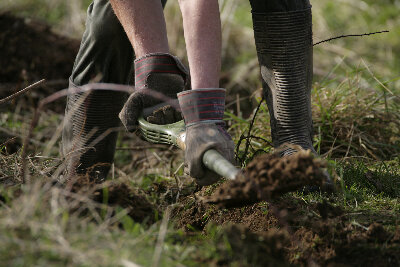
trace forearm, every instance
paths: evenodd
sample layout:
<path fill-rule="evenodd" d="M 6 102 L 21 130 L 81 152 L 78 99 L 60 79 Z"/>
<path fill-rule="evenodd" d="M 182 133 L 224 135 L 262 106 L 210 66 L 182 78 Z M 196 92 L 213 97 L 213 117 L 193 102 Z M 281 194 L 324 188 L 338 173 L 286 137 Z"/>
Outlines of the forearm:
<path fill-rule="evenodd" d="M 191 74 L 191 83 L 193 89 L 204 88 L 219 88 L 219 79 L 221 64 L 221 26 L 218 2 L 217 0 L 180 0 L 179 2 L 183 18 L 184 32 L 189 63 Z"/>
<path fill-rule="evenodd" d="M 156 52 L 169 53 L 168 41 L 166 33 L 166 28 L 162 5 L 160 0 L 110 0 L 111 4 L 127 35 L 134 49 L 137 58 L 141 57 L 147 54 Z"/>

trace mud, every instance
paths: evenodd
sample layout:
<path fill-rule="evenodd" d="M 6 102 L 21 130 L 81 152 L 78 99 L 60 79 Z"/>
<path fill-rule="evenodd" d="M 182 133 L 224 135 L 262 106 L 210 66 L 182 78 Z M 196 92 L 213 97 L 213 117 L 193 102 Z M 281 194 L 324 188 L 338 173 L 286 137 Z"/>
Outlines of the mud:
<path fill-rule="evenodd" d="M 176 110 L 176 109 L 169 105 L 167 105 L 159 108 L 153 111 L 153 113 L 146 118 L 147 121 L 154 124 L 162 125 L 174 123 L 179 121 L 183 119 L 182 116 L 181 112 Z"/>
<path fill-rule="evenodd" d="M 290 266 L 290 265 L 286 257 L 285 249 L 290 243 L 289 237 L 287 231 L 281 230 L 274 228 L 270 229 L 269 231 L 258 234 L 253 233 L 250 229 L 242 225 L 234 224 L 229 224 L 223 228 L 220 235 L 217 240 L 220 245 L 217 249 L 221 258 L 216 265 L 223 266 L 242 265 L 244 262 L 252 266 Z M 226 244 L 227 241 L 231 247 L 231 251 L 227 252 L 224 248 L 222 244 Z"/>
<path fill-rule="evenodd" d="M 19 18 L 7 13 L 0 13 L 0 100 L 42 79 L 46 79 L 46 82 L 25 94 L 10 102 L 3 106 L 0 106 L 0 113 L 5 109 L 20 109 L 24 110 L 36 107 L 39 101 L 45 97 L 51 94 L 68 87 L 68 80 L 71 73 L 76 54 L 79 47 L 80 41 L 59 35 L 53 32 L 49 26 L 36 20 Z M 65 98 L 45 106 L 49 109 L 58 113 L 64 113 L 65 105 L 59 101 L 65 101 Z"/>
<path fill-rule="evenodd" d="M 15 83 L 29 81 L 27 82 L 36 81 L 45 78 L 48 80 L 63 79 L 68 79 L 73 65 L 74 59 L 79 47 L 79 41 L 58 35 L 52 32 L 49 26 L 40 22 L 34 20 L 19 18 L 7 13 L 0 13 L 0 49 L 1 53 L 0 60 L 0 83 Z"/>
<path fill-rule="evenodd" d="M 306 203 L 301 199 L 290 196 L 285 197 L 240 208 L 221 209 L 214 205 L 208 205 L 189 197 L 182 200 L 182 206 L 176 210 L 175 215 L 177 222 L 177 227 L 183 229 L 190 234 L 194 231 L 202 231 L 207 235 L 207 225 L 212 224 L 224 226 L 221 231 L 232 248 L 231 260 L 225 257 L 215 265 L 219 266 L 228 266 L 237 262 L 240 257 L 247 262 L 240 261 L 237 266 L 286 266 L 292 264 L 296 266 L 398 266 L 400 262 L 400 229 L 395 231 L 388 231 L 382 224 L 374 223 L 364 226 L 353 223 L 352 216 L 330 202 L 314 203 Z M 273 243 L 264 237 L 270 235 L 280 234 L 280 243 Z M 263 255 L 271 265 L 256 257 L 256 255 Z M 220 250 L 221 255 L 228 252 Z M 259 240 L 268 240 L 264 244 Z M 269 257 L 273 255 L 273 260 Z"/>
<path fill-rule="evenodd" d="M 89 195 L 89 198 L 100 204 L 106 204 L 111 207 L 118 207 L 128 209 L 128 214 L 134 221 L 151 225 L 160 219 L 159 214 L 161 214 L 157 208 L 147 199 L 146 195 L 130 188 L 125 183 L 112 183 L 96 184 L 90 181 L 85 177 L 79 177 L 75 180 L 67 183 L 66 187 L 72 191 L 80 194 Z M 93 188 L 100 188 L 95 190 L 93 192 Z"/>
<path fill-rule="evenodd" d="M 271 200 L 289 192 L 299 190 L 306 186 L 322 186 L 326 179 L 323 168 L 326 167 L 323 161 L 313 156 L 309 151 L 301 151 L 292 155 L 282 158 L 277 154 L 265 154 L 258 157 L 248 164 L 242 176 L 238 177 L 236 180 L 225 183 L 210 197 L 204 199 L 208 203 L 215 203 L 224 207 L 230 207 L 247 205 L 264 200 Z"/>

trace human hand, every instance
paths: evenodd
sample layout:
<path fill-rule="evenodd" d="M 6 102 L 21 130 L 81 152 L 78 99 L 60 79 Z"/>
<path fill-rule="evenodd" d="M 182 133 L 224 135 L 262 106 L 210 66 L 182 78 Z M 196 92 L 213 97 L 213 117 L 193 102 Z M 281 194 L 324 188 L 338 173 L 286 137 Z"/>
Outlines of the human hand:
<path fill-rule="evenodd" d="M 119 117 L 128 131 L 134 131 L 138 119 L 145 109 L 158 106 L 162 107 L 168 105 L 173 106 L 178 93 L 182 92 L 188 84 L 189 76 L 188 72 L 181 62 L 175 57 L 171 55 L 162 53 L 155 54 L 149 54 L 141 58 L 135 60 L 135 90 L 130 96 L 126 102 L 119 115 Z"/>
<path fill-rule="evenodd" d="M 218 181 L 220 177 L 219 175 L 205 167 L 202 161 L 203 156 L 206 151 L 210 149 L 215 149 L 230 162 L 233 162 L 234 154 L 234 144 L 230 136 L 224 128 L 225 124 L 223 120 L 225 101 L 225 89 L 197 89 L 179 93 L 178 98 L 179 102 L 186 126 L 185 151 L 185 161 L 189 171 L 189 175 L 196 179 L 197 184 L 204 186 L 212 184 Z"/>

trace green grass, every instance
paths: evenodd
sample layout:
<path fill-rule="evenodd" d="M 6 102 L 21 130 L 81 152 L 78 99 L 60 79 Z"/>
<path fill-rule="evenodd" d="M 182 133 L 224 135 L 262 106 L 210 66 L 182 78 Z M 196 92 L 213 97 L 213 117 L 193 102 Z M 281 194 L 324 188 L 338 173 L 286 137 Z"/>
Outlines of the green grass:
<path fill-rule="evenodd" d="M 15 188 L 1 189 L 1 194 L 4 199 L 0 212 L 0 240 L 2 244 L 0 251 L 0 261 L 9 266 L 32 265 L 62 265 L 87 266 L 91 265 L 108 266 L 122 265 L 128 261 L 145 266 L 150 266 L 160 232 L 161 220 L 151 226 L 136 223 L 127 215 L 125 210 L 118 208 L 112 208 L 93 202 L 84 195 L 71 197 L 66 190 L 51 186 L 43 181 L 38 181 L 31 184 Z M 362 162 L 345 163 L 337 163 L 336 169 L 343 180 L 343 187 L 335 196 L 316 194 L 294 194 L 295 198 L 302 200 L 306 204 L 320 202 L 327 200 L 343 208 L 353 222 L 367 227 L 373 221 L 382 223 L 387 229 L 395 230 L 399 220 L 400 204 L 398 200 L 400 196 L 399 173 L 398 168 L 389 166 L 383 163 L 369 167 Z M 226 228 L 210 223 L 203 232 L 194 231 L 189 235 L 173 227 L 173 220 L 169 222 L 161 257 L 160 266 L 182 265 L 189 266 L 207 265 L 207 262 L 230 259 L 235 254 L 225 236 Z M 384 191 L 382 192 L 361 178 L 370 172 L 374 178 L 382 183 Z M 238 266 L 250 264 L 247 259 L 235 259 Z M 90 210 L 85 216 L 81 212 L 83 207 Z M 116 210 L 115 214 L 111 215 L 111 209 Z M 15 190 L 21 190 L 16 197 Z M 79 207 L 80 211 L 74 211 L 75 207 Z M 264 212 L 268 213 L 267 205 Z M 97 212 L 95 207 L 101 207 Z M 141 186 L 147 187 L 146 182 Z"/>
<path fill-rule="evenodd" d="M 162 222 L 166 215 L 166 208 L 176 204 L 176 188 L 180 187 L 180 194 L 187 196 L 194 191 L 193 181 L 182 173 L 183 153 L 175 150 L 148 150 L 146 154 L 128 150 L 118 150 L 115 159 L 115 180 L 146 193 L 149 200 L 161 210 L 160 219 L 153 225 L 141 224 L 133 221 L 121 207 L 112 207 L 94 202 L 85 195 L 72 195 L 65 189 L 49 186 L 49 177 L 62 161 L 58 145 L 60 137 L 56 130 L 62 121 L 62 116 L 46 111 L 42 115 L 29 148 L 31 183 L 22 185 L 18 179 L 21 166 L 20 151 L 11 155 L 0 154 L 0 177 L 12 177 L 12 183 L 1 182 L 0 191 L 0 261 L 7 266 L 59 266 L 133 266 L 129 263 L 151 266 L 156 256 L 157 239 L 163 237 L 160 266 L 205 266 L 224 262 L 233 257 L 232 265 L 249 266 L 252 262 L 241 255 L 228 240 L 226 227 L 209 223 L 202 232 L 192 228 L 190 234 L 176 228 L 176 218 Z M 388 230 L 395 231 L 400 219 L 400 138 L 400 107 L 398 99 L 400 88 L 400 38 L 399 1 L 341 1 L 313 1 L 314 27 L 314 42 L 337 35 L 387 30 L 391 33 L 359 38 L 347 38 L 316 46 L 314 56 L 315 74 L 313 90 L 313 111 L 316 149 L 330 162 L 331 167 L 341 179 L 338 192 L 334 195 L 293 193 L 283 197 L 304 203 L 305 214 L 309 204 L 327 201 L 342 208 L 347 215 L 346 219 L 367 228 L 372 222 L 380 222 Z M 246 103 L 253 110 L 260 100 L 259 93 L 254 97 L 248 96 L 261 87 L 253 38 L 249 4 L 245 1 L 221 1 L 224 18 L 224 36 L 223 81 L 232 96 L 225 116 L 236 144 L 242 135 L 246 136 L 252 116 L 243 118 L 236 110 L 236 94 L 247 97 L 241 105 L 244 111 Z M 82 34 L 85 10 L 90 1 L 80 1 L 18 0 L 0 2 L 0 10 L 9 9 L 20 15 L 39 18 L 53 25 L 56 31 L 78 37 Z M 249 150 L 245 153 L 245 139 L 239 147 L 238 152 L 244 166 L 258 154 L 271 152 L 267 105 L 262 104 L 251 132 Z M 34 110 L 30 108 L 17 111 L 10 110 L 0 114 L 0 127 L 24 136 Z M 178 8 L 174 0 L 166 7 L 171 46 L 174 53 L 182 57 L 185 53 Z M 141 143 L 133 135 L 123 134 L 118 141 L 118 147 L 127 148 Z M 267 203 L 259 203 L 266 216 L 270 211 Z M 193 201 L 185 203 L 185 211 L 193 207 Z M 207 195 L 212 193 L 215 186 L 207 189 Z M 205 221 L 212 210 L 205 212 Z M 166 189 L 156 189 L 163 183 Z M 166 235 L 160 230 L 167 226 Z M 48 145 L 53 136 L 56 142 Z M 156 151 L 161 161 L 154 155 Z M 53 158 L 40 158 L 44 155 Z M 233 6 L 233 12 L 227 11 Z"/>

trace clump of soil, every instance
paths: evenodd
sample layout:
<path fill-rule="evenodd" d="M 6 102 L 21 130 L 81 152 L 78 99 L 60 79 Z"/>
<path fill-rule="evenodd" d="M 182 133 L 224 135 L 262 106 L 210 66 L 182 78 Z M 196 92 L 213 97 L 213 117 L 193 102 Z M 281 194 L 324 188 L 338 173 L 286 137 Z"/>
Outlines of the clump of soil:
<path fill-rule="evenodd" d="M 278 154 L 264 154 L 254 159 L 246 168 L 243 174 L 235 180 L 222 184 L 220 188 L 211 197 L 204 200 L 209 203 L 216 203 L 225 207 L 242 206 L 264 200 L 270 200 L 278 197 L 288 192 L 295 191 L 301 189 L 305 186 L 322 186 L 326 180 L 326 176 L 324 172 L 325 163 L 320 159 L 315 158 L 310 151 L 300 151 L 292 155 L 281 158 Z"/>
<path fill-rule="evenodd" d="M 228 266 L 237 264 L 239 266 L 244 263 L 254 266 L 290 266 L 286 258 L 285 249 L 290 243 L 289 237 L 287 231 L 274 228 L 270 229 L 269 231 L 258 234 L 254 233 L 248 228 L 242 225 L 236 224 L 228 224 L 222 231 L 217 241 L 219 245 L 217 249 L 221 258 L 218 263 L 218 265 L 226 265 Z M 231 251 L 228 252 L 225 247 L 227 241 L 230 245 Z"/>
<path fill-rule="evenodd" d="M 68 81 L 79 46 L 79 40 L 69 38 L 54 33 L 48 25 L 31 19 L 27 19 L 16 17 L 8 13 L 0 13 L 0 49 L 1 53 L 0 58 L 0 99 L 7 97 L 28 86 L 42 79 L 46 79 L 46 81 L 34 89 L 10 102 L 6 105 L 0 107 L 0 111 L 6 108 L 11 110 L 17 106 L 23 109 L 28 109 L 36 106 L 39 100 L 51 94 L 68 87 Z M 63 113 L 65 109 L 65 105 L 58 102 L 45 106 L 58 113 Z"/>
<path fill-rule="evenodd" d="M 15 83 L 28 81 L 29 82 L 36 81 L 45 78 L 48 80 L 63 79 L 68 79 L 71 72 L 74 60 L 79 47 L 79 41 L 58 35 L 52 32 L 48 25 L 35 21 L 27 19 L 19 18 L 7 13 L 2 13 L 0 16 L 0 49 L 1 53 L 0 60 L 0 83 Z"/>
<path fill-rule="evenodd" d="M 75 192 L 81 194 L 89 194 L 89 197 L 100 204 L 106 204 L 112 207 L 121 207 L 129 210 L 128 214 L 134 221 L 143 223 L 152 224 L 158 219 L 156 217 L 159 213 L 156 207 L 148 201 L 145 195 L 131 189 L 125 183 L 120 183 L 116 184 L 112 183 L 96 184 L 85 177 L 78 177 L 75 181 L 70 181 L 67 187 L 70 187 L 72 192 Z M 92 189 L 96 187 L 96 191 Z"/>
<path fill-rule="evenodd" d="M 339 264 L 344 264 L 352 266 L 394 266 L 400 263 L 400 247 L 396 242 L 393 235 L 386 231 L 382 225 L 375 223 L 371 224 L 366 230 L 338 218 L 325 221 L 326 222 L 316 221 L 312 222 L 309 226 L 305 225 L 295 232 L 291 239 L 292 243 L 289 247 L 288 251 L 291 256 L 291 261 L 297 264 L 305 265 L 310 263 L 310 259 L 315 263 L 324 265 L 331 264 L 335 266 Z"/>
<path fill-rule="evenodd" d="M 118 184 L 114 185 L 111 185 L 102 189 L 94 191 L 93 198 L 96 202 L 102 203 L 105 202 L 112 207 L 117 206 L 129 209 L 128 215 L 136 222 L 145 222 L 149 224 L 153 224 L 156 220 L 155 216 L 159 213 L 156 208 L 149 202 L 145 196 L 131 190 L 124 184 Z"/>
<path fill-rule="evenodd" d="M 217 243 L 217 247 L 222 259 L 215 265 L 222 266 L 236 265 L 241 266 L 265 266 L 266 262 L 256 256 L 261 255 L 277 266 L 283 266 L 291 264 L 307 266 L 397 266 L 400 262 L 400 229 L 394 232 L 386 230 L 382 224 L 374 223 L 366 227 L 353 223 L 353 215 L 345 213 L 342 209 L 327 201 L 320 203 L 306 203 L 302 200 L 293 196 L 286 196 L 279 199 L 273 199 L 267 203 L 263 202 L 239 208 L 221 209 L 213 205 L 204 204 L 191 197 L 184 198 L 181 202 L 182 206 L 176 210 L 174 216 L 177 220 L 177 226 L 186 230 L 189 234 L 193 231 L 205 231 L 209 223 L 223 226 L 222 233 L 225 239 Z M 228 242 L 232 249 L 231 253 L 222 248 Z M 268 235 L 279 239 L 268 239 Z M 246 262 L 240 261 L 240 259 L 250 259 Z M 281 229 L 275 234 L 276 228 Z M 274 257 L 269 259 L 271 252 Z"/>
<path fill-rule="evenodd" d="M 161 107 L 153 111 L 153 113 L 146 118 L 147 121 L 154 124 L 161 125 L 169 124 L 177 122 L 183 119 L 182 116 L 181 112 L 177 110 L 173 107 L 169 105 L 168 105 Z"/>
<path fill-rule="evenodd" d="M 202 201 L 198 201 L 192 197 L 188 196 L 189 197 L 182 198 L 180 202 L 181 205 L 174 210 L 173 217 L 177 218 L 177 227 L 183 229 L 187 232 L 198 231 L 203 231 L 205 227 L 208 223 L 213 223 L 219 225 L 224 225 L 230 223 L 242 224 L 253 232 L 263 232 L 277 225 L 277 219 L 268 212 L 267 204 L 263 205 L 255 204 L 247 206 L 244 208 L 220 209 L 214 206 L 206 204 Z"/>
<path fill-rule="evenodd" d="M 317 203 L 316 208 L 323 219 L 325 220 L 329 218 L 335 218 L 343 214 L 344 213 L 342 209 L 339 207 L 330 205 L 330 204 L 325 201 L 321 203 Z"/>

